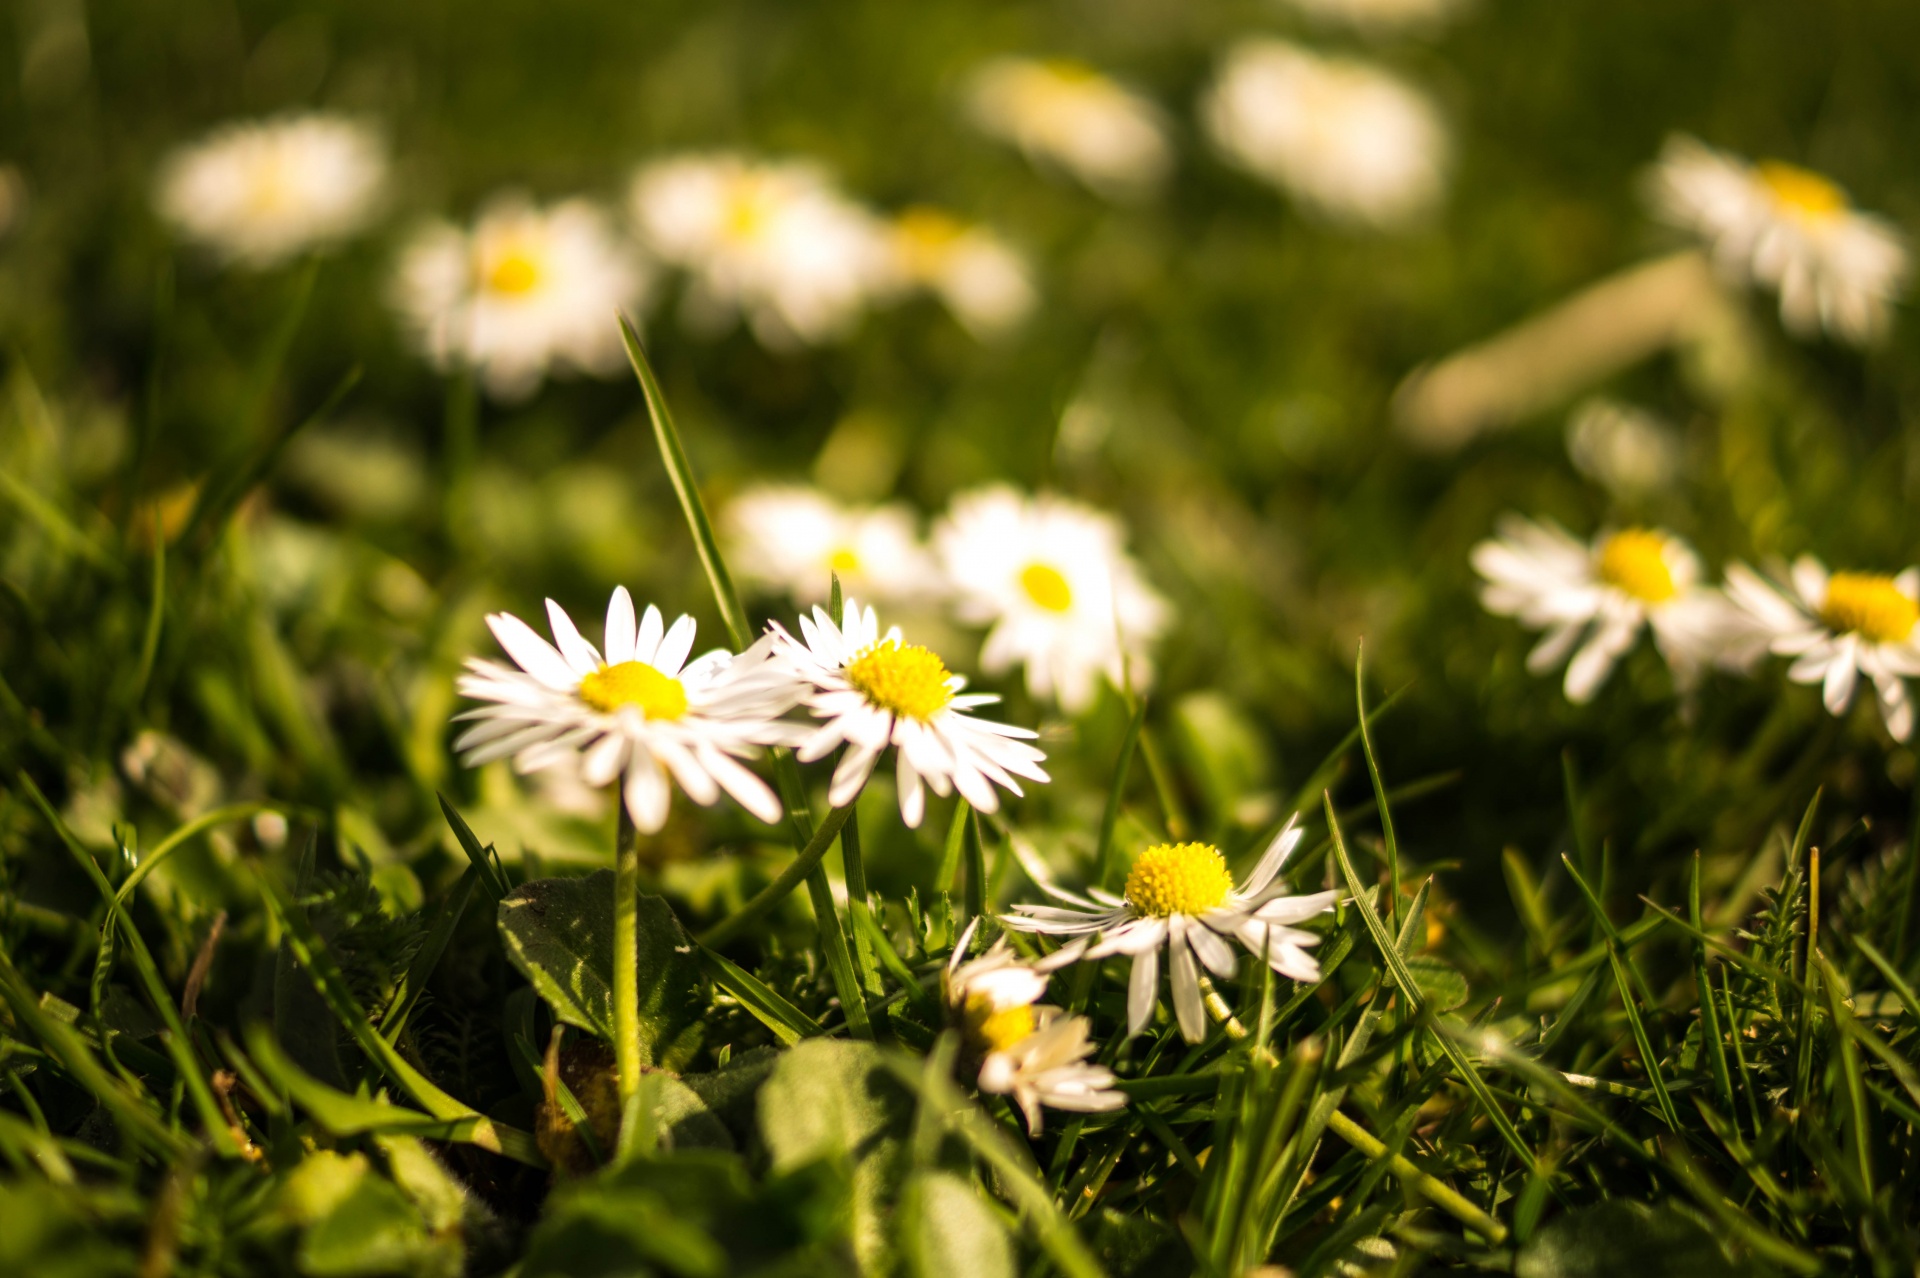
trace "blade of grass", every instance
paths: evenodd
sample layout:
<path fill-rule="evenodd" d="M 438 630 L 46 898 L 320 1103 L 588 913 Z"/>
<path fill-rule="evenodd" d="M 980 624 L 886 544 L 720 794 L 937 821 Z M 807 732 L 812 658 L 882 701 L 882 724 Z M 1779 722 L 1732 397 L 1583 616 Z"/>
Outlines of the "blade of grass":
<path fill-rule="evenodd" d="M 1691 946 L 1701 1030 L 1713 1076 L 1729 1115 L 1735 1112 L 1732 1082 L 1724 1051 L 1721 1026 L 1713 998 L 1704 943 L 1696 938 Z M 1689 882 L 1689 917 L 1694 930 L 1703 932 L 1701 906 L 1701 854 L 1696 850 L 1693 857 Z"/>
<path fill-rule="evenodd" d="M 251 455 L 222 481 L 211 483 L 202 493 L 179 540 L 182 546 L 204 548 L 226 524 L 251 491 L 265 479 L 293 439 L 311 426 L 329 416 L 359 383 L 363 370 L 357 363 L 346 371 L 315 409 L 286 429 L 276 433 L 256 447 Z"/>
<path fill-rule="evenodd" d="M 782 900 L 816 868 L 853 814 L 855 804 L 851 803 L 844 807 L 830 809 L 804 849 L 780 875 L 735 912 L 698 935 L 697 939 L 702 946 L 715 949 L 734 939 Z"/>
<path fill-rule="evenodd" d="M 1662 1116 L 1671 1131 L 1677 1132 L 1681 1129 L 1678 1114 L 1674 1106 L 1655 1050 L 1643 1020 L 1639 1003 L 1644 985 L 1633 971 L 1630 958 L 1621 951 L 1618 934 L 1597 896 L 1573 864 L 1572 858 L 1563 854 L 1562 859 L 1569 874 L 1592 913 L 1608 947 L 1608 958 L 1635 1045 L 1655 1096 Z"/>
<path fill-rule="evenodd" d="M 464 854 L 478 873 L 478 881 L 495 905 L 514 890 L 490 844 L 483 848 L 472 830 L 445 795 L 436 793 L 436 797 L 446 820 Z"/>
<path fill-rule="evenodd" d="M 1148 705 L 1146 695 L 1136 697 L 1126 731 L 1123 736 L 1097 838 L 1092 879 L 1103 888 L 1110 885 L 1112 843 L 1132 761 L 1145 721 Z"/>
<path fill-rule="evenodd" d="M 1838 1033 L 1838 1047 L 1845 1095 L 1848 1103 L 1850 1134 L 1858 1174 L 1866 1199 L 1875 1197 L 1876 1178 L 1872 1155 L 1874 1139 L 1871 1127 L 1871 1112 L 1867 1104 L 1861 1067 L 1856 1042 L 1860 1035 L 1847 1004 L 1848 993 L 1841 974 L 1834 968 L 1819 946 L 1814 945 L 1812 952 L 1820 970 L 1829 1013 Z"/>
<path fill-rule="evenodd" d="M 701 943 L 696 943 L 696 955 L 714 981 L 740 1001 L 747 1010 L 769 1028 L 785 1045 L 790 1046 L 803 1038 L 817 1036 L 825 1032 L 818 1023 L 754 976 Z"/>
<path fill-rule="evenodd" d="M 182 825 L 157 843 L 131 870 L 115 892 L 115 900 L 123 905 L 130 900 L 138 884 L 180 847 L 195 837 L 216 826 L 249 818 L 263 812 L 285 812 L 285 805 L 265 802 L 247 802 L 226 806 L 204 814 Z"/>
<path fill-rule="evenodd" d="M 427 935 L 404 974 L 377 1028 L 382 1037 L 390 1043 L 396 1043 L 447 948 L 464 914 L 479 876 L 478 868 L 469 864 L 439 906 Z"/>
<path fill-rule="evenodd" d="M 1364 644 L 1356 652 L 1355 683 L 1358 729 L 1364 757 L 1374 793 L 1386 851 L 1388 874 L 1388 924 L 1397 933 L 1399 924 L 1399 849 L 1386 789 L 1368 726 L 1365 685 Z"/>
<path fill-rule="evenodd" d="M 1390 1171 L 1404 1184 L 1497 1246 L 1505 1240 L 1508 1232 L 1503 1225 L 1443 1182 L 1421 1169 L 1401 1154 L 1389 1154 L 1386 1146 L 1336 1109 L 1328 1118 L 1327 1128 L 1371 1160 L 1386 1159 Z"/>

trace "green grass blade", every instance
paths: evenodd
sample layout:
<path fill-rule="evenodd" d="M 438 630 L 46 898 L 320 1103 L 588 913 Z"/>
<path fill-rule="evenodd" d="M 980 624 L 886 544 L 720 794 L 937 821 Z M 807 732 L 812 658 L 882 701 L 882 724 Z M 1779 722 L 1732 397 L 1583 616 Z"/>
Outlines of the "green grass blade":
<path fill-rule="evenodd" d="M 513 888 L 490 845 L 483 848 L 468 824 L 444 794 L 436 794 L 439 805 L 460 847 L 472 866 L 477 870 L 479 883 L 496 904 L 511 892 Z"/>
<path fill-rule="evenodd" d="M 1397 932 L 1399 919 L 1399 849 L 1386 788 L 1368 727 L 1365 684 L 1364 645 L 1357 651 L 1355 666 L 1355 690 L 1360 740 L 1382 828 L 1388 867 L 1388 922 Z"/>
<path fill-rule="evenodd" d="M 830 809 L 803 849 L 781 874 L 734 913 L 697 936 L 698 943 L 709 948 L 717 948 L 734 939 L 787 896 L 793 889 L 806 880 L 829 850 L 854 811 L 855 802 L 844 807 Z"/>
<path fill-rule="evenodd" d="M 396 1043 L 454 935 L 468 905 L 480 872 L 470 864 L 462 873 L 438 908 L 428 933 L 403 976 L 378 1027 L 378 1032 L 390 1043 Z"/>
<path fill-rule="evenodd" d="M 1147 697 L 1141 694 L 1136 699 L 1115 765 L 1114 772 L 1103 813 L 1096 844 L 1093 873 L 1093 882 L 1104 887 L 1110 884 L 1112 843 L 1124 796 L 1132 760 L 1144 725 L 1148 707 Z"/>
<path fill-rule="evenodd" d="M 1609 962 L 1634 1041 L 1662 1116 L 1671 1131 L 1680 1131 L 1679 1115 L 1673 1104 L 1656 1051 L 1647 1032 L 1640 1005 L 1644 984 L 1632 969 L 1631 960 L 1621 949 L 1618 933 L 1607 916 L 1599 899 L 1574 865 L 1571 858 L 1563 854 L 1563 862 L 1606 940 Z"/>
<path fill-rule="evenodd" d="M 1732 1082 L 1725 1054 L 1720 1023 L 1712 993 L 1704 943 L 1695 937 L 1692 946 L 1692 956 L 1703 1043 L 1716 1085 L 1729 1115 L 1735 1112 Z M 1703 933 L 1700 889 L 1701 867 L 1700 853 L 1696 850 L 1693 857 L 1689 882 L 1689 918 L 1693 929 Z"/>
<path fill-rule="evenodd" d="M 818 1036 L 824 1032 L 819 1024 L 757 978 L 721 955 L 699 944 L 697 948 L 698 957 L 714 981 L 740 1001 L 747 1010 L 769 1028 L 785 1045 L 790 1046 L 804 1038 Z"/>

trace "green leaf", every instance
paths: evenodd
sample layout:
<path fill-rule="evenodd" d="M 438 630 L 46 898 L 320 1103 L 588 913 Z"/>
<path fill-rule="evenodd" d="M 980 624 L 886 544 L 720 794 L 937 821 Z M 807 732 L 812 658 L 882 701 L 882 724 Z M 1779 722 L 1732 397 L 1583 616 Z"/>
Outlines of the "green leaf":
<path fill-rule="evenodd" d="M 970 1180 L 948 1172 L 934 1171 L 913 1175 L 902 1195 L 900 1250 L 908 1272 L 926 1278 L 942 1278 L 949 1274 L 963 1274 L 973 1278 L 1011 1278 L 1016 1273 L 1011 1242 L 1003 1222 Z"/>
<path fill-rule="evenodd" d="M 404 1272 L 422 1278 L 460 1273 L 462 1256 L 457 1242 L 436 1240 L 427 1231 L 417 1211 L 404 1195 L 387 1181 L 368 1172 L 329 1213 L 308 1228 L 297 1251 L 298 1267 L 313 1278 L 348 1278 Z"/>
<path fill-rule="evenodd" d="M 1517 1255 L 1514 1271 L 1516 1278 L 1616 1278 L 1629 1273 L 1635 1278 L 1710 1278 L 1737 1273 L 1710 1232 L 1691 1216 L 1668 1203 L 1655 1208 L 1620 1198 L 1568 1213 L 1544 1225 Z"/>
<path fill-rule="evenodd" d="M 1465 978 L 1447 962 L 1437 957 L 1408 957 L 1405 962 L 1423 998 L 1435 1012 L 1451 1011 L 1461 1006 L 1467 1001 L 1469 990 Z"/>

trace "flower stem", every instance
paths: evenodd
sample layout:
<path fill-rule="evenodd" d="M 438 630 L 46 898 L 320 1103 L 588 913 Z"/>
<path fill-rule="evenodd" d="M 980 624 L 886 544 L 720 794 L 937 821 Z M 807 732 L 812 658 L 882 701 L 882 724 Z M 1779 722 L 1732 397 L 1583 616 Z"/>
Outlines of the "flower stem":
<path fill-rule="evenodd" d="M 615 851 L 614 950 L 612 988 L 618 1094 L 624 1106 L 638 1092 L 642 1070 L 637 979 L 637 900 L 639 889 L 639 860 L 636 829 L 624 801 L 618 803 L 619 820 Z"/>

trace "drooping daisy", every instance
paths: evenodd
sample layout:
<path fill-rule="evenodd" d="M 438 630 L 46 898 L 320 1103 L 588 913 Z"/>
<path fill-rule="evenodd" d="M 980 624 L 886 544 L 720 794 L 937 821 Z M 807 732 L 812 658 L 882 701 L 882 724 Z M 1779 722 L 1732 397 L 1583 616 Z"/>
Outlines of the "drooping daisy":
<path fill-rule="evenodd" d="M 1107 198 L 1132 198 L 1160 184 L 1172 169 L 1173 154 L 1162 112 L 1154 103 L 1079 62 L 1008 57 L 991 60 L 972 74 L 966 103 L 974 123 L 984 132 L 1019 147 L 1037 166 L 1060 169 Z"/>
<path fill-rule="evenodd" d="M 1509 515 L 1500 522 L 1498 537 L 1476 545 L 1471 563 L 1486 581 L 1481 600 L 1489 612 L 1518 618 L 1524 625 L 1548 632 L 1528 656 L 1527 669 L 1536 675 L 1554 669 L 1573 652 L 1564 680 L 1565 695 L 1576 704 L 1588 702 L 1646 626 L 1680 686 L 1688 687 L 1709 661 L 1736 668 L 1751 658 L 1751 645 L 1742 645 L 1740 618 L 1718 591 L 1702 584 L 1700 561 L 1683 541 L 1663 531 L 1638 527 L 1600 534 L 1589 546 L 1556 525 Z"/>
<path fill-rule="evenodd" d="M 1404 30 L 1424 30 L 1435 26 L 1464 7 L 1464 0 L 1289 0 L 1293 8 L 1316 20 L 1344 24 L 1368 36 L 1381 36 Z"/>
<path fill-rule="evenodd" d="M 1169 949 L 1173 1003 L 1180 1032 L 1189 1043 L 1204 1038 L 1204 1010 L 1196 961 L 1218 976 L 1232 977 L 1238 960 L 1228 940 L 1235 940 L 1281 975 L 1303 983 L 1319 980 L 1319 964 L 1306 950 L 1321 940 L 1316 934 L 1291 926 L 1330 910 L 1339 894 L 1331 891 L 1296 897 L 1278 874 L 1303 835 L 1295 819 L 1274 839 L 1247 880 L 1237 888 L 1217 848 L 1200 842 L 1149 846 L 1136 858 L 1120 896 L 1092 887 L 1085 898 L 1045 884 L 1044 888 L 1067 906 L 1020 905 L 1002 922 L 1011 929 L 1072 938 L 1040 965 L 1044 970 L 1118 954 L 1132 958 L 1128 1005 L 1129 1035 L 1138 1035 L 1150 1021 L 1157 997 L 1160 949 Z"/>
<path fill-rule="evenodd" d="M 1310 210 L 1334 220 L 1380 228 L 1404 227 L 1431 212 L 1443 193 L 1451 145 L 1437 111 L 1425 95 L 1386 70 L 1358 60 L 1321 56 L 1279 39 L 1255 38 L 1242 41 L 1228 51 L 1200 110 L 1211 138 L 1229 160 L 1291 194 Z"/>
<path fill-rule="evenodd" d="M 916 598 L 928 594 L 936 579 L 931 558 L 918 537 L 915 515 L 900 503 L 866 508 L 845 506 L 815 489 L 796 485 L 771 484 L 747 488 L 729 503 L 722 516 L 722 529 L 729 546 L 729 559 L 745 580 L 786 594 L 804 605 L 827 600 L 833 575 L 838 575 L 845 593 L 884 601 Z"/>
<path fill-rule="evenodd" d="M 1860 674 L 1872 680 L 1885 726 L 1896 740 L 1907 741 L 1913 732 L 1914 708 L 1904 680 L 1920 674 L 1920 569 L 1911 566 L 1896 576 L 1851 572 L 1831 573 L 1812 556 L 1801 556 L 1788 573 L 1790 588 L 1779 587 L 1743 564 L 1733 563 L 1726 572 L 1728 596 L 1754 620 L 1774 654 L 1794 658 L 1787 675 L 1796 682 L 1821 685 L 1824 704 L 1837 717 L 1850 706 Z"/>
<path fill-rule="evenodd" d="M 1042 751 L 1026 743 L 1037 735 L 1031 730 L 974 718 L 970 711 L 999 700 L 996 694 L 963 694 L 965 678 L 950 673 L 940 657 L 923 646 L 906 644 L 897 626 L 881 635 L 873 608 L 862 609 L 849 596 L 839 626 L 821 607 L 799 618 L 802 640 L 796 640 L 777 623 L 771 628 L 780 653 L 805 690 L 798 697 L 821 723 L 797 743 L 796 755 L 803 763 L 817 760 L 843 744 L 847 747 L 835 771 L 829 789 L 829 803 L 840 808 L 854 801 L 887 747 L 895 746 L 900 808 L 906 825 L 917 828 L 924 816 L 926 786 L 943 796 L 957 790 L 976 810 L 991 813 L 999 807 L 995 785 L 1021 795 L 1016 776 L 1046 782 Z"/>
<path fill-rule="evenodd" d="M 1124 549 L 1124 530 L 1115 518 L 1071 500 L 1047 494 L 1030 498 L 999 484 L 957 496 L 932 536 L 963 621 L 991 627 L 981 654 L 982 668 L 993 675 L 1024 664 L 1028 687 L 1036 697 L 1055 699 L 1071 714 L 1090 706 L 1102 675 L 1118 686 L 1144 687 L 1151 676 L 1148 647 L 1165 625 L 1166 604 L 1144 581 Z"/>
<path fill-rule="evenodd" d="M 901 287 L 926 289 L 936 294 L 958 321 L 977 337 L 987 339 L 1014 327 L 1031 312 L 1037 300 L 1026 261 L 993 232 L 978 225 L 969 225 L 940 210 L 922 207 L 908 210 L 893 222 L 890 239 L 896 277 Z"/>
<path fill-rule="evenodd" d="M 726 152 L 681 155 L 649 164 L 636 175 L 629 190 L 629 210 L 641 238 L 658 257 L 689 272 L 693 285 L 689 300 L 695 318 L 719 319 L 743 312 L 759 341 L 773 347 L 821 343 L 841 336 L 888 283 L 892 263 L 884 227 L 873 215 L 841 194 L 818 167 L 806 162 L 762 160 Z"/>
<path fill-rule="evenodd" d="M 375 131 L 350 119 L 322 114 L 305 114 L 224 126 L 204 140 L 175 152 L 164 164 L 158 186 L 157 207 L 183 234 L 228 261 L 251 268 L 264 268 L 343 239 L 363 229 L 377 209 L 388 169 L 383 146 Z"/>
<path fill-rule="evenodd" d="M 1854 209 L 1844 191 L 1826 177 L 1777 160 L 1751 164 L 1684 135 L 1669 139 L 1648 181 L 1649 196 L 1659 217 L 1698 236 L 1723 274 L 1740 284 L 1756 283 L 1778 291 L 1783 323 L 1796 334 L 1807 335 L 1821 329 L 1858 346 L 1883 336 L 1890 323 L 1892 305 L 1906 287 L 1911 262 L 1903 237 L 1885 219 Z"/>
<path fill-rule="evenodd" d="M 516 770 L 529 774 L 578 754 L 583 780 L 600 787 L 623 777 L 624 801 L 638 831 L 651 834 L 663 825 L 669 808 L 669 776 L 694 802 L 712 806 L 723 791 L 764 822 L 779 821 L 783 806 L 768 786 L 739 761 L 756 755 L 758 746 L 791 742 L 793 731 L 778 718 L 796 702 L 791 677 L 770 661 L 772 642 L 765 639 L 737 657 L 719 649 L 688 662 L 696 627 L 692 617 L 680 616 L 669 629 L 652 605 L 637 623 L 631 595 L 623 587 L 615 589 L 608 608 L 603 652 L 584 639 L 563 609 L 547 601 L 553 644 L 510 613 L 491 614 L 487 624 L 516 666 L 471 657 L 457 685 L 462 695 L 488 704 L 457 717 L 475 723 L 454 742 L 469 767 L 511 756 Z"/>
<path fill-rule="evenodd" d="M 438 367 L 471 367 L 491 396 L 504 400 L 525 398 L 556 368 L 604 377 L 624 368 L 624 353 L 615 315 L 641 306 L 650 280 L 642 260 L 617 238 L 603 213 L 587 200 L 569 199 L 543 209 L 520 196 L 497 197 L 480 214 L 469 231 L 441 223 L 422 231 L 402 256 L 393 299 L 430 360 Z"/>

